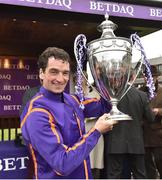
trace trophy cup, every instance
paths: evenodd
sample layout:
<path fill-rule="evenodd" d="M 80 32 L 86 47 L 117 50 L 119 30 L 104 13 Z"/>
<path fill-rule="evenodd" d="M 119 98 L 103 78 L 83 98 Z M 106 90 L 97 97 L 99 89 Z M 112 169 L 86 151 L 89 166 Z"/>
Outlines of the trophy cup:
<path fill-rule="evenodd" d="M 118 101 L 124 96 L 127 91 L 128 82 L 130 77 L 131 70 L 132 52 L 132 44 L 130 40 L 126 38 L 120 37 L 116 37 L 113 31 L 116 29 L 117 25 L 112 22 L 113 21 L 108 20 L 108 16 L 106 13 L 105 18 L 106 20 L 101 23 L 98 27 L 98 30 L 102 32 L 101 38 L 92 41 L 87 44 L 87 54 L 89 62 L 91 72 L 94 79 L 97 90 L 101 96 L 112 104 L 112 108 L 110 112 L 110 118 L 118 121 L 123 120 L 129 120 L 133 119 L 130 116 L 119 111 L 117 107 Z"/>
<path fill-rule="evenodd" d="M 150 99 L 154 98 L 154 85 L 149 63 L 146 56 L 144 49 L 137 34 L 131 35 L 131 39 L 126 38 L 122 37 L 115 37 L 114 31 L 118 26 L 108 19 L 109 17 L 107 13 L 105 16 L 105 20 L 98 26 L 98 30 L 102 33 L 101 38 L 89 42 L 86 47 L 86 37 L 82 34 L 78 35 L 75 40 L 74 45 L 74 52 L 77 62 L 78 82 L 77 80 L 76 93 L 80 98 L 81 102 L 83 101 L 83 93 L 81 85 L 81 73 L 90 85 L 82 70 L 86 59 L 85 54 L 86 54 L 89 61 L 90 68 L 95 84 L 96 88 L 92 87 L 106 100 L 111 102 L 112 106 L 110 113 L 110 118 L 117 121 L 126 120 L 133 120 L 130 116 L 119 111 L 117 107 L 118 102 L 122 99 L 129 90 L 133 84 L 137 77 L 140 71 L 143 64 L 145 65 L 147 71 L 145 77 L 146 77 L 147 85 L 149 88 Z M 141 53 L 141 58 L 138 62 L 134 70 L 132 70 L 132 52 L 134 45 Z M 136 74 L 132 79 L 132 73 Z M 81 103 L 81 109 L 85 106 Z M 128 87 L 128 82 L 130 83 Z"/>

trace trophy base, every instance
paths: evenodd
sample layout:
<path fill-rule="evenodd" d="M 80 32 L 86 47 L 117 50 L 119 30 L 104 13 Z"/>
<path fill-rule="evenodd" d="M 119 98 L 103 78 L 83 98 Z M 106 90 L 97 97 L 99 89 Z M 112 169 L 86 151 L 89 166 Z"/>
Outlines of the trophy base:
<path fill-rule="evenodd" d="M 111 111 L 108 113 L 110 113 L 110 117 L 109 115 L 108 120 L 109 118 L 113 120 L 120 121 L 134 120 L 132 119 L 133 118 L 128 115 L 118 110 L 117 106 L 118 100 L 116 99 L 111 99 L 112 107 Z"/>
<path fill-rule="evenodd" d="M 117 114 L 113 113 L 112 115 L 110 112 L 110 115 L 108 119 L 119 121 L 123 121 L 132 120 L 132 118 L 128 115 L 121 112 Z"/>

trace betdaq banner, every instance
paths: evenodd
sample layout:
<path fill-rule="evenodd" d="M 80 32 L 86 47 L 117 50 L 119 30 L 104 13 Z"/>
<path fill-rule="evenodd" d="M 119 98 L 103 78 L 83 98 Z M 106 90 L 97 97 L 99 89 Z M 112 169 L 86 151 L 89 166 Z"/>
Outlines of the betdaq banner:
<path fill-rule="evenodd" d="M 7 141 L 3 142 L 0 142 L 0 179 L 26 179 L 31 178 L 30 175 L 30 168 L 31 164 L 30 161 L 33 161 L 30 158 L 29 152 L 26 146 L 20 145 L 16 145 L 14 141 Z"/>
<path fill-rule="evenodd" d="M 41 8 L 58 10 L 75 12 L 84 13 L 96 14 L 105 15 L 106 11 L 110 16 L 116 16 L 133 18 L 144 19 L 162 21 L 162 8 L 139 5 L 135 5 L 122 3 L 111 2 L 107 1 L 89 0 L 0 0 L 0 4 L 5 4 L 16 5 L 34 7 Z"/>
<path fill-rule="evenodd" d="M 19 116 L 19 112 L 22 102 L 22 97 L 25 91 L 29 88 L 40 85 L 39 80 L 37 64 L 37 60 L 33 58 L 34 59 L 28 58 L 8 57 L 0 57 L 0 100 L 1 104 L 0 109 L 0 116 L 3 117 L 17 117 Z"/>

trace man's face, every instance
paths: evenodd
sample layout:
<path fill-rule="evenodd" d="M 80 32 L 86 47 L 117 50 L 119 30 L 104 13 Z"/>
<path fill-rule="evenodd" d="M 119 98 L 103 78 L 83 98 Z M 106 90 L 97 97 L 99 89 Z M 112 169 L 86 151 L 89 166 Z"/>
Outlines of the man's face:
<path fill-rule="evenodd" d="M 48 63 L 46 68 L 44 72 L 41 69 L 40 72 L 40 79 L 44 80 L 43 81 L 43 87 L 50 91 L 54 93 L 59 93 L 63 92 L 68 82 L 69 78 L 70 70 L 70 66 L 68 62 L 56 59 L 54 57 L 50 57 L 48 60 Z"/>

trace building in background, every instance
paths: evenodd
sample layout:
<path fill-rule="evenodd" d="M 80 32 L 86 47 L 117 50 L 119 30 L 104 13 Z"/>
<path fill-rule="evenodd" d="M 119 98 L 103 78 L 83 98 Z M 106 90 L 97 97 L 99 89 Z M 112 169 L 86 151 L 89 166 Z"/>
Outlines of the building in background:
<path fill-rule="evenodd" d="M 159 81 L 162 85 L 162 47 L 162 28 L 161 30 L 151 33 L 143 37 L 141 37 L 141 41 L 145 51 L 146 55 L 146 56 L 148 60 L 151 65 L 155 65 L 156 66 L 158 70 L 161 74 L 158 79 L 159 79 Z M 135 83 L 135 84 L 139 84 L 139 85 L 144 83 L 143 77 L 142 73 L 140 73 Z M 138 56 L 137 60 L 138 58 L 139 60 L 140 54 L 141 53 L 137 52 Z M 135 61 L 133 66 L 137 65 Z"/>

